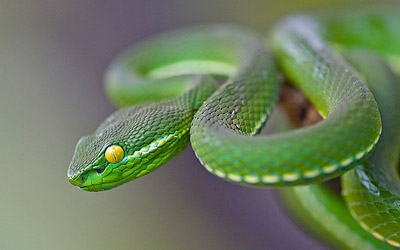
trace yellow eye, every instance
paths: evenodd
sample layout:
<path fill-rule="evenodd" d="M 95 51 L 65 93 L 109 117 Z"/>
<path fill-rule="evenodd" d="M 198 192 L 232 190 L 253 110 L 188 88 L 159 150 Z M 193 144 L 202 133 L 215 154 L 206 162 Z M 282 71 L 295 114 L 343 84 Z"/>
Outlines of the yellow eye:
<path fill-rule="evenodd" d="M 105 156 L 108 162 L 113 163 L 117 163 L 121 161 L 123 159 L 124 155 L 124 150 L 119 146 L 117 145 L 113 145 L 108 147 L 105 153 Z"/>

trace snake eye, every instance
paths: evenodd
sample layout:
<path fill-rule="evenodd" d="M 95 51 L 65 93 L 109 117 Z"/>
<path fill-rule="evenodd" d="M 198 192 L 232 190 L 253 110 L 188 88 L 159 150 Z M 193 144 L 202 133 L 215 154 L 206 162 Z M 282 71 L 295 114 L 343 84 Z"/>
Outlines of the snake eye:
<path fill-rule="evenodd" d="M 122 148 L 123 147 L 121 147 L 117 145 L 113 145 L 109 147 L 108 147 L 105 153 L 106 160 L 110 163 L 117 163 L 121 161 L 122 160 L 124 156 L 124 152 Z"/>
<path fill-rule="evenodd" d="M 84 182 L 85 182 L 86 178 L 85 180 L 85 177 L 81 177 L 81 181 Z"/>

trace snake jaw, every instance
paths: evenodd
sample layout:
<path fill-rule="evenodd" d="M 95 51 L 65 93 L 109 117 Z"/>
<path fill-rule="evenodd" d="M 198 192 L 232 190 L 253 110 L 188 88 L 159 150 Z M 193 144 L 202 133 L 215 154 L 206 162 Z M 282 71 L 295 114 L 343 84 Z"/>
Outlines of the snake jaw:
<path fill-rule="evenodd" d="M 151 172 L 146 169 L 145 164 L 149 162 L 147 159 L 141 159 L 141 164 L 136 160 L 132 160 L 132 156 L 127 155 L 121 162 L 115 163 L 103 163 L 96 165 L 95 163 L 87 167 L 80 173 L 73 176 L 68 177 L 70 183 L 75 186 L 79 187 L 81 190 L 94 192 L 108 190 L 113 188 Z"/>

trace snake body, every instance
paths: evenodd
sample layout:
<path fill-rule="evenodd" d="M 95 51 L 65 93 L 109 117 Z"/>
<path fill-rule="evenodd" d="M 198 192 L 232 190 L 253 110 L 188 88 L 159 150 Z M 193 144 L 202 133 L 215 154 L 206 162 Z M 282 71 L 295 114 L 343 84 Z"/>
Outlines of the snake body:
<path fill-rule="evenodd" d="M 344 196 L 352 215 L 368 233 L 359 236 L 362 243 L 384 248 L 389 246 L 375 240 L 373 236 L 393 246 L 400 246 L 400 227 L 397 220 L 400 216 L 398 178 L 394 166 L 398 164 L 398 138 L 395 129 L 399 124 L 395 108 L 397 104 L 398 87 L 395 83 L 398 79 L 384 62 L 366 53 L 346 59 L 336 51 L 347 53 L 346 47 L 362 46 L 375 51 L 386 58 L 396 58 L 400 53 L 400 19 L 398 6 L 368 6 L 354 11 L 347 10 L 298 15 L 287 18 L 277 25 L 270 38 L 272 53 L 264 44 L 261 37 L 246 29 L 227 25 L 201 26 L 172 32 L 144 42 L 125 52 L 113 62 L 106 76 L 106 89 L 112 101 L 119 106 L 129 106 L 120 109 L 106 119 L 93 134 L 82 138 L 78 143 L 68 173 L 69 181 L 84 190 L 91 191 L 107 190 L 152 172 L 184 149 L 190 140 L 197 156 L 206 169 L 217 176 L 236 183 L 259 186 L 292 186 L 321 182 L 346 173 L 343 178 Z M 278 99 L 283 74 L 305 94 L 324 119 L 311 126 L 266 136 L 257 136 L 271 113 Z M 301 197 L 305 192 L 314 197 L 328 197 L 319 186 L 293 188 L 287 192 L 287 197 Z M 345 221 L 341 227 L 353 229 L 361 226 L 352 221 Z M 382 142 L 372 154 L 382 131 L 381 115 L 384 127 Z M 330 203 L 324 211 L 330 211 L 329 205 L 345 214 L 344 208 Z M 391 79 L 379 87 L 379 79 Z M 301 206 L 305 213 L 313 207 Z M 363 244 L 343 244 L 350 248 Z"/>

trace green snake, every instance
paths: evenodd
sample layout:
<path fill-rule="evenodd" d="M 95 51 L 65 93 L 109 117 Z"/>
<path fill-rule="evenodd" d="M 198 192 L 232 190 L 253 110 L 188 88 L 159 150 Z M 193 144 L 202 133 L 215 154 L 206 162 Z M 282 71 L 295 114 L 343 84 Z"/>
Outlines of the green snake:
<path fill-rule="evenodd" d="M 105 88 L 112 102 L 119 106 L 125 106 L 109 116 L 93 134 L 80 138 L 67 174 L 70 183 L 86 191 L 98 191 L 107 190 L 150 173 L 181 152 L 190 141 L 197 157 L 205 168 L 216 176 L 235 183 L 256 186 L 303 186 L 283 189 L 283 195 L 292 208 L 311 229 L 335 239 L 333 244 L 341 248 L 356 249 L 382 249 L 400 247 L 400 189 L 397 171 L 400 141 L 398 130 L 400 123 L 400 92 L 399 79 L 392 69 L 398 69 L 400 52 L 400 5 L 369 5 L 364 7 L 298 14 L 288 17 L 278 24 L 266 40 L 246 28 L 229 25 L 216 25 L 200 26 L 169 32 L 136 45 L 123 53 L 114 60 L 106 74 Z M 254 136 L 259 134 L 278 101 L 282 83 L 285 78 L 302 91 L 324 119 L 314 125 L 268 135 Z M 343 194 L 348 210 L 340 198 L 319 183 L 342 175 Z"/>

